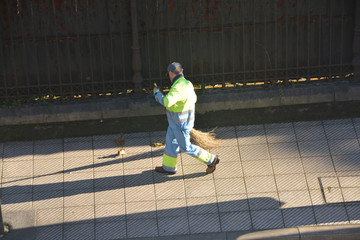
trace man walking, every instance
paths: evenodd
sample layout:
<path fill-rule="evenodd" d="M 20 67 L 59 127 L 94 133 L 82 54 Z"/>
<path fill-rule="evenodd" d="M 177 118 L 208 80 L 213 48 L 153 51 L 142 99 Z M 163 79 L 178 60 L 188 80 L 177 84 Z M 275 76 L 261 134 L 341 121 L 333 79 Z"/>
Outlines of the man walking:
<path fill-rule="evenodd" d="M 167 130 L 166 139 L 165 151 L 163 155 L 163 159 L 162 166 L 156 166 L 155 171 L 168 174 L 175 174 L 177 169 L 177 155 L 181 149 L 181 151 L 193 157 L 207 165 L 206 173 L 211 173 L 215 171 L 216 167 L 220 160 L 218 156 L 212 154 L 190 142 L 190 133 L 194 125 L 195 117 L 195 105 L 197 98 L 194 88 L 191 82 L 185 79 L 183 73 L 183 69 L 180 63 L 174 62 L 168 65 L 167 71 L 172 85 L 167 95 L 165 97 L 156 86 L 153 90 L 154 95 L 157 102 L 166 107 L 166 112 L 169 125 Z"/>

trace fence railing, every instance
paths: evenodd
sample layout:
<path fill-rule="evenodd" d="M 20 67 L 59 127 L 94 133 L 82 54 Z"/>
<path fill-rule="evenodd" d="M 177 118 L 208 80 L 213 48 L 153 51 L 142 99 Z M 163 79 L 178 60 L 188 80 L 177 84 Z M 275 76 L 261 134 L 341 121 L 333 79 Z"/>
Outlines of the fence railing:
<path fill-rule="evenodd" d="M 208 86 L 248 86 L 256 84 L 265 85 L 277 83 L 309 82 L 313 80 L 329 81 L 351 77 L 354 71 L 353 62 L 359 26 L 356 20 L 356 1 L 328 0 L 282 0 L 274 1 L 252 0 L 199 0 L 193 1 L 131 0 L 106 1 L 98 0 L 0 0 L 0 35 L 0 99 L 6 99 L 49 95 L 64 97 L 85 97 L 116 96 L 134 91 L 139 92 L 144 88 L 150 89 L 154 80 L 162 86 L 169 86 L 168 80 L 165 76 L 166 66 L 174 60 L 182 63 L 188 79 L 201 88 Z"/>

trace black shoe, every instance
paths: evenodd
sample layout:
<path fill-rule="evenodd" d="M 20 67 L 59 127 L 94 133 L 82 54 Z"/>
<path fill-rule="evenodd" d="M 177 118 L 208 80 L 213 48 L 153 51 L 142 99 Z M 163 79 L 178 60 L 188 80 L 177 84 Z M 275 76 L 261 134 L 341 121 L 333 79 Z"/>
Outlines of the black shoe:
<path fill-rule="evenodd" d="M 219 159 L 218 155 L 216 155 L 213 161 L 210 165 L 209 164 L 207 170 L 206 168 L 206 173 L 208 174 L 212 173 L 216 170 L 216 166 L 220 161 L 220 157 Z"/>
<path fill-rule="evenodd" d="M 156 166 L 155 169 L 155 171 L 160 173 L 173 175 L 174 174 L 177 172 L 172 172 L 164 170 L 162 167 L 163 166 Z"/>

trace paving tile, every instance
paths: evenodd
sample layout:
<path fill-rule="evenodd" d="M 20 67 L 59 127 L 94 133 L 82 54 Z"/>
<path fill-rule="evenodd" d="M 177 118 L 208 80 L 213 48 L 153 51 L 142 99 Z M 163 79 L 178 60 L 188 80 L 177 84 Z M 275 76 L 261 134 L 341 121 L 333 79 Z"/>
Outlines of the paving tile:
<path fill-rule="evenodd" d="M 341 205 L 337 205 L 335 206 L 316 206 L 314 207 L 317 224 L 322 225 L 347 224 L 348 224 L 349 220 L 346 213 L 345 206 Z"/>
<path fill-rule="evenodd" d="M 305 226 L 309 226 L 316 225 L 316 223 L 314 211 L 312 207 L 308 207 L 304 207 L 294 208 L 282 209 L 283 213 L 285 225 L 286 228 L 293 227 Z"/>
<path fill-rule="evenodd" d="M 43 209 L 56 208 L 60 208 L 64 207 L 63 192 L 64 191 L 47 191 L 45 192 L 37 192 L 33 193 L 33 208 L 36 209 Z"/>
<path fill-rule="evenodd" d="M 13 211 L 32 210 L 32 193 L 22 193 L 20 194 L 16 194 L 6 195 L 2 196 L 1 200 L 2 200 L 2 212 Z"/>
<path fill-rule="evenodd" d="M 315 126 L 322 125 L 322 121 L 299 121 L 301 122 L 296 122 L 292 123 L 294 124 L 294 127 L 302 127 Z"/>
<path fill-rule="evenodd" d="M 154 185 L 142 185 L 144 186 L 130 187 L 125 188 L 125 200 L 126 202 L 139 201 L 151 201 L 155 200 L 155 194 Z"/>
<path fill-rule="evenodd" d="M 304 157 L 303 156 L 302 161 L 304 168 L 305 172 L 308 173 L 319 172 L 317 173 L 324 172 L 333 172 L 335 171 L 332 159 L 330 155 L 326 156 L 312 157 Z"/>
<path fill-rule="evenodd" d="M 110 158 L 104 159 L 96 157 L 94 159 L 94 166 L 93 170 L 96 172 L 115 171 L 122 172 L 124 168 L 122 159 L 120 158 Z"/>
<path fill-rule="evenodd" d="M 68 207 L 64 208 L 64 223 L 71 223 L 71 225 L 77 225 L 73 223 L 71 222 L 76 222 L 80 221 L 85 222 L 93 222 L 94 220 L 95 215 L 94 214 L 94 206 L 78 206 L 74 207 Z"/>
<path fill-rule="evenodd" d="M 70 158 L 70 157 L 64 159 L 64 172 L 93 172 L 94 162 L 93 157 L 78 157 Z"/>
<path fill-rule="evenodd" d="M 96 189 L 95 192 L 95 204 L 97 205 L 108 204 L 112 204 L 121 203 L 125 202 L 125 198 L 124 193 L 125 195 L 125 189 L 113 189 L 109 190 L 103 189 Z"/>
<path fill-rule="evenodd" d="M 218 213 L 218 207 L 217 200 L 215 196 L 211 197 L 203 197 L 193 198 L 189 198 L 185 199 L 187 200 L 188 211 L 189 215 L 208 214 Z"/>
<path fill-rule="evenodd" d="M 93 145 L 94 152 L 94 156 L 109 157 L 114 156 L 112 155 L 117 155 L 118 149 L 121 147 L 116 144 L 116 138 L 110 138 L 108 139 L 94 140 Z"/>
<path fill-rule="evenodd" d="M 146 139 L 146 140 L 150 138 L 150 133 L 148 132 L 137 132 L 135 133 L 126 133 L 123 135 L 125 139 L 131 139 L 136 138 L 134 139 L 141 138 Z"/>
<path fill-rule="evenodd" d="M 277 187 L 279 192 L 282 191 L 288 191 L 305 190 L 308 188 L 307 185 L 306 179 L 304 174 L 293 174 L 289 175 L 275 175 Z"/>
<path fill-rule="evenodd" d="M 184 234 L 189 234 L 189 222 L 187 217 L 185 216 L 176 216 L 174 217 L 168 217 L 164 218 L 158 217 L 159 234 L 161 236 L 179 235 Z"/>
<path fill-rule="evenodd" d="M 253 130 L 262 129 L 262 130 L 264 129 L 264 125 L 262 124 L 256 124 L 254 125 L 244 125 L 236 126 L 236 131 L 240 131 Z"/>
<path fill-rule="evenodd" d="M 282 158 L 278 159 L 272 159 L 272 165 L 274 173 L 274 174 L 278 175 L 279 174 L 291 174 L 302 173 L 304 172 L 301 160 L 301 158 Z"/>
<path fill-rule="evenodd" d="M 327 120 L 323 120 L 323 124 L 326 125 L 333 125 L 350 124 L 352 123 L 352 119 L 350 118 L 346 118 L 344 119 L 337 119 Z"/>
<path fill-rule="evenodd" d="M 140 168 L 145 169 L 151 169 L 153 168 L 152 163 L 152 159 L 150 151 L 149 153 L 145 153 L 134 155 L 126 154 L 128 155 L 123 156 L 122 162 L 123 161 L 124 163 L 124 169 L 136 169 Z"/>
<path fill-rule="evenodd" d="M 235 130 L 235 127 L 228 127 L 224 128 L 218 128 L 215 130 L 216 138 L 221 139 L 222 145 L 223 146 L 237 146 L 238 144 L 237 138 Z"/>
<path fill-rule="evenodd" d="M 238 231 L 249 230 L 252 228 L 251 223 L 250 213 L 247 211 L 243 211 L 245 212 L 232 212 L 220 213 L 221 229 L 221 230 L 226 232 L 229 231 Z"/>
<path fill-rule="evenodd" d="M 315 206 L 321 206 L 327 203 L 325 201 L 325 197 L 324 195 L 320 189 L 315 189 L 317 190 L 309 190 L 312 203 Z"/>
<path fill-rule="evenodd" d="M 279 209 L 282 204 L 284 204 L 279 201 L 278 193 L 276 192 L 270 192 L 268 193 L 262 193 L 248 194 L 248 199 L 250 210 L 262 210 L 275 209 Z"/>
<path fill-rule="evenodd" d="M 298 146 L 297 146 L 296 142 L 290 142 L 286 143 L 279 143 L 269 144 L 270 157 L 273 159 L 282 158 L 298 158 L 300 157 L 299 152 Z"/>
<path fill-rule="evenodd" d="M 61 190 L 61 192 L 64 188 L 64 174 L 57 174 L 53 175 L 50 175 L 38 177 L 34 177 L 33 182 L 33 191 L 36 192 L 50 191 Z"/>
<path fill-rule="evenodd" d="M 125 211 L 125 203 L 102 204 L 97 204 L 96 202 L 95 207 L 95 213 L 96 223 L 101 222 L 120 221 L 124 221 L 126 212 Z"/>
<path fill-rule="evenodd" d="M 283 218 L 281 212 L 281 210 L 262 210 L 258 211 L 253 211 L 251 212 L 253 227 L 256 230 L 264 229 L 268 229 L 283 228 L 284 226 Z"/>
<path fill-rule="evenodd" d="M 3 165 L 3 177 L 7 178 L 22 177 L 32 177 L 33 175 L 33 161 L 17 161 L 15 162 L 4 162 Z"/>
<path fill-rule="evenodd" d="M 158 232 L 157 219 L 137 219 L 135 220 L 128 220 L 127 223 L 127 237 L 130 238 L 137 238 L 144 237 L 142 238 L 149 237 L 154 237 L 158 236 Z"/>
<path fill-rule="evenodd" d="M 295 142 L 296 140 L 295 133 L 293 127 L 288 127 L 290 128 L 281 128 L 267 129 L 266 131 L 266 135 L 268 143 L 272 143 L 291 142 Z"/>
<path fill-rule="evenodd" d="M 270 124 L 265 124 L 264 126 L 266 130 L 272 129 L 283 128 L 291 128 L 293 126 L 292 123 L 268 123 Z"/>
<path fill-rule="evenodd" d="M 344 188 L 342 189 L 342 193 L 344 197 L 345 202 L 360 202 L 360 187 L 356 188 Z"/>
<path fill-rule="evenodd" d="M 198 233 L 204 233 L 217 232 L 221 232 L 219 218 L 218 214 L 200 214 L 198 215 L 189 215 L 190 234 L 191 233 L 193 234 Z"/>
<path fill-rule="evenodd" d="M 260 176 L 258 177 L 246 177 L 245 180 L 247 191 L 249 193 L 254 193 L 271 192 L 275 192 L 277 191 L 275 181 L 274 176 Z"/>
<path fill-rule="evenodd" d="M 350 223 L 351 224 L 359 224 L 360 222 L 360 204 L 348 204 L 350 205 L 346 205 L 346 209 L 349 217 Z"/>
<path fill-rule="evenodd" d="M 349 176 L 339 176 L 340 187 L 341 186 L 343 188 L 354 188 L 360 187 L 360 172 L 359 175 Z"/>
<path fill-rule="evenodd" d="M 216 193 L 218 196 L 221 195 L 243 194 L 247 193 L 246 192 L 246 190 L 244 180 L 243 178 L 229 178 L 227 179 L 216 179 L 215 182 Z"/>
<path fill-rule="evenodd" d="M 336 174 L 333 172 L 325 172 L 321 173 L 306 173 L 306 178 L 309 189 L 320 189 L 320 185 L 319 180 L 326 177 L 327 178 L 336 177 Z"/>
<path fill-rule="evenodd" d="M 240 146 L 240 151 L 241 161 L 247 161 L 260 160 L 269 159 L 269 152 L 267 144 L 256 144 L 252 145 Z"/>
<path fill-rule="evenodd" d="M 4 162 L 9 161 L 28 161 L 33 160 L 34 147 L 32 142 L 15 142 L 11 143 L 4 143 L 3 146 L 3 160 Z"/>
<path fill-rule="evenodd" d="M 352 154 L 353 155 L 342 155 L 332 156 L 333 161 L 335 166 L 336 171 L 360 171 L 360 163 L 359 165 L 360 160 L 360 156 Z"/>
<path fill-rule="evenodd" d="M 288 191 L 286 192 L 279 192 L 279 195 L 280 201 L 284 203 L 281 207 L 282 209 L 295 208 L 310 206 L 312 205 L 312 204 L 309 192 L 307 191 Z"/>
<path fill-rule="evenodd" d="M 197 164 L 195 165 L 185 165 L 183 166 L 184 178 L 185 181 L 207 180 L 213 180 L 213 175 L 211 174 L 207 174 L 206 171 L 207 166 L 204 164 Z"/>
<path fill-rule="evenodd" d="M 145 169 L 125 169 L 124 171 L 124 175 L 125 187 L 133 187 L 151 184 L 154 183 L 153 170 Z M 163 179 L 159 180 L 159 181 L 163 182 L 165 180 Z M 165 174 L 162 174 L 163 178 Z M 169 178 L 166 178 L 166 180 L 169 180 Z"/>
<path fill-rule="evenodd" d="M 31 177 L 27 178 L 18 177 L 16 178 L 4 178 L 2 179 L 1 190 L 1 195 L 13 194 L 20 193 L 30 193 L 33 191 L 32 187 L 33 189 L 32 183 L 33 185 L 33 180 Z"/>
<path fill-rule="evenodd" d="M 258 129 L 241 131 L 236 131 L 239 145 L 245 145 L 262 144 L 266 144 L 267 142 L 266 133 L 265 135 L 265 131 L 262 127 L 262 129 Z"/>
<path fill-rule="evenodd" d="M 252 176 L 258 176 L 271 175 L 273 174 L 273 170 L 271 161 L 269 160 L 261 160 L 257 161 L 246 161 L 242 163 L 244 174 L 245 177 Z"/>
<path fill-rule="evenodd" d="M 94 175 L 95 187 L 96 189 L 100 188 L 111 189 L 116 189 L 124 187 L 124 179 L 123 172 L 121 171 L 109 171 L 105 172 L 95 172 Z"/>
<path fill-rule="evenodd" d="M 64 166 L 63 158 L 53 158 L 55 159 L 47 160 L 34 160 L 33 164 L 34 172 L 34 176 L 49 175 L 47 174 L 61 173 L 63 172 Z"/>
<path fill-rule="evenodd" d="M 148 153 L 152 152 L 151 151 L 151 147 L 150 136 L 143 138 L 135 138 L 131 137 L 127 138 L 125 136 L 125 143 L 124 148 L 126 149 L 126 153 L 129 154 Z"/>
<path fill-rule="evenodd" d="M 213 175 L 215 179 L 226 178 L 235 178 L 242 177 L 243 175 L 242 167 L 240 162 L 221 162 L 217 165 L 216 170 L 213 174 Z"/>
<path fill-rule="evenodd" d="M 355 139 L 357 138 L 354 127 L 352 123 L 348 123 L 350 124 L 334 125 L 326 125 L 324 126 L 326 135 L 329 140 L 349 139 Z"/>
<path fill-rule="evenodd" d="M 39 144 L 34 145 L 34 159 L 37 160 L 46 159 L 59 158 L 63 158 L 64 153 L 63 152 L 63 144 L 61 143 L 59 144 L 45 144 L 37 145 Z"/>
<path fill-rule="evenodd" d="M 118 239 L 125 239 L 126 237 L 126 222 L 124 221 L 113 221 L 111 222 L 100 222 L 95 224 L 95 235 L 97 240 L 101 240 Z"/>
<path fill-rule="evenodd" d="M 305 141 L 326 140 L 326 136 L 325 134 L 324 127 L 321 125 L 317 126 L 313 126 L 301 127 L 295 127 L 296 137 L 299 142 Z"/>
<path fill-rule="evenodd" d="M 36 218 L 35 223 L 36 227 L 43 226 L 59 224 L 62 224 L 64 220 L 64 217 L 63 208 L 55 208 L 51 209 L 41 209 L 36 211 Z"/>
<path fill-rule="evenodd" d="M 219 212 L 223 213 L 227 212 L 242 211 L 249 211 L 249 207 L 247 197 L 245 194 L 238 194 L 234 195 L 225 195 L 219 196 L 217 197 L 218 201 L 218 204 Z"/>
<path fill-rule="evenodd" d="M 156 202 L 154 201 L 142 201 L 140 202 L 127 202 L 126 205 L 126 219 L 140 219 L 151 218 L 155 218 L 157 217 L 156 212 Z"/>
<path fill-rule="evenodd" d="M 360 148 L 359 143 L 357 139 L 347 139 L 345 140 L 333 140 L 329 141 L 329 145 L 330 149 L 332 155 L 343 155 L 360 154 Z"/>
<path fill-rule="evenodd" d="M 185 192 L 184 181 L 180 180 L 172 180 L 174 181 L 170 181 L 161 183 L 156 183 L 155 186 L 156 199 L 159 200 L 170 199 L 174 199 L 185 198 Z"/>
<path fill-rule="evenodd" d="M 187 203 L 185 198 L 180 199 L 162 200 L 157 200 L 156 202 L 157 212 L 157 216 L 160 218 L 180 216 L 187 216 Z"/>
<path fill-rule="evenodd" d="M 215 155 L 218 155 L 221 160 L 221 162 L 239 162 L 240 160 L 240 155 L 238 146 L 232 146 L 228 147 L 226 146 L 222 146 L 224 147 L 215 148 L 210 150 L 210 154 L 211 153 Z"/>
<path fill-rule="evenodd" d="M 91 172 L 74 172 L 76 173 L 71 172 L 69 173 L 65 173 L 64 176 L 64 189 L 68 190 L 75 189 L 90 189 L 94 188 L 94 182 L 93 178 L 94 174 Z"/>
<path fill-rule="evenodd" d="M 65 142 L 64 145 L 64 159 L 69 158 L 82 157 L 86 157 L 93 158 L 93 145 L 92 141 L 87 141 L 83 142 Z"/>
<path fill-rule="evenodd" d="M 207 180 L 205 181 L 189 181 L 185 182 L 185 190 L 186 196 L 187 198 L 206 197 L 215 196 L 215 186 L 213 181 L 209 181 Z"/>
<path fill-rule="evenodd" d="M 330 153 L 327 141 L 308 141 L 304 142 L 298 142 L 300 153 L 302 157 L 309 157 L 322 156 L 326 156 L 330 155 Z"/>
<path fill-rule="evenodd" d="M 64 193 L 64 207 L 87 206 L 90 206 L 95 204 L 95 195 L 93 191 L 93 189 L 72 189 L 70 190 L 65 190 Z"/>
<path fill-rule="evenodd" d="M 64 240 L 74 240 L 72 239 L 83 240 L 94 239 L 95 237 L 95 230 L 94 232 L 95 227 L 94 223 L 73 223 L 69 224 L 64 224 Z"/>
<path fill-rule="evenodd" d="M 56 225 L 54 226 L 45 226 L 37 227 L 36 230 L 36 240 L 46 240 L 50 239 L 55 240 L 63 240 L 63 226 L 61 225 Z"/>

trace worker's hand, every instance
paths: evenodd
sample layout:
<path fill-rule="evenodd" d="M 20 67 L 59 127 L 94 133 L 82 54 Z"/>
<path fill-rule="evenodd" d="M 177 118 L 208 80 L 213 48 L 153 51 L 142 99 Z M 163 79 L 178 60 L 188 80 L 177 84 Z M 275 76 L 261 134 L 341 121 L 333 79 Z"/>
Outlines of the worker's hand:
<path fill-rule="evenodd" d="M 155 82 L 154 84 L 153 93 L 154 97 L 157 93 L 158 92 L 160 92 L 160 86 L 159 88 Z"/>

